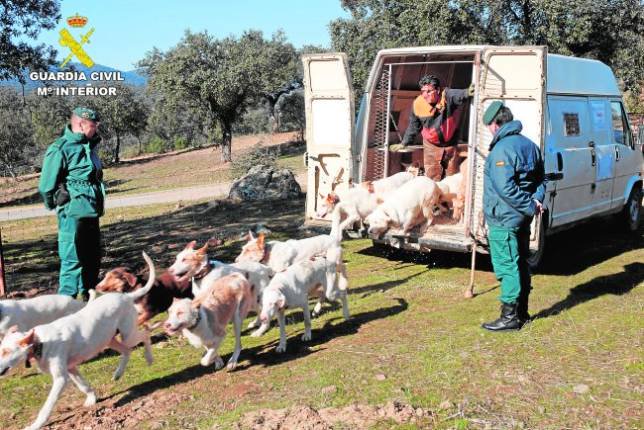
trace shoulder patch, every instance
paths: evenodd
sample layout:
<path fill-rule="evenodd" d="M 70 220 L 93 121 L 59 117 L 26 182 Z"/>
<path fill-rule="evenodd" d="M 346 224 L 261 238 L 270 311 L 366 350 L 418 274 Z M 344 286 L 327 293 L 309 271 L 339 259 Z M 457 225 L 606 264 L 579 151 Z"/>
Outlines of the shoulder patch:
<path fill-rule="evenodd" d="M 501 167 L 505 165 L 505 162 L 501 160 L 502 161 L 498 161 L 494 164 L 497 166 Z"/>

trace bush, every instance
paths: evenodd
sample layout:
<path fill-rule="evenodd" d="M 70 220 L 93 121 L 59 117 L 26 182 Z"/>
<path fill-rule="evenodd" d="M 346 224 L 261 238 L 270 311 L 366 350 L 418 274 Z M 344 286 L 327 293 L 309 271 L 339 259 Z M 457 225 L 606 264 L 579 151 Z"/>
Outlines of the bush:
<path fill-rule="evenodd" d="M 152 136 L 144 146 L 144 153 L 162 153 L 166 151 L 167 147 L 166 141 L 157 136 Z"/>
<path fill-rule="evenodd" d="M 251 150 L 233 159 L 230 172 L 232 180 L 243 176 L 253 167 L 259 165 L 263 165 L 271 167 L 277 167 L 277 162 L 278 154 L 269 148 L 262 146 L 261 142 L 258 142 Z"/>
<path fill-rule="evenodd" d="M 190 143 L 187 138 L 183 137 L 176 137 L 174 141 L 174 150 L 180 150 L 188 148 L 190 145 Z"/>

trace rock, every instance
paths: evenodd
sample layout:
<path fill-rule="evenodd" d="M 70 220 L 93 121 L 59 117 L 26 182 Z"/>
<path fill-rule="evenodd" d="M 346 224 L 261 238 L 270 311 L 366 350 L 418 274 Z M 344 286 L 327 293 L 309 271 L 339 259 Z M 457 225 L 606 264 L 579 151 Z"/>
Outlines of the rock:
<path fill-rule="evenodd" d="M 590 391 L 590 387 L 588 385 L 584 384 L 578 384 L 573 387 L 573 392 L 577 393 L 578 394 L 584 394 L 589 392 Z"/>
<path fill-rule="evenodd" d="M 379 374 L 375 375 L 376 380 L 380 381 L 384 381 L 386 378 L 387 377 L 383 374 Z"/>
<path fill-rule="evenodd" d="M 233 182 L 229 194 L 228 198 L 234 200 L 248 201 L 279 200 L 294 198 L 298 198 L 302 192 L 300 187 L 291 171 L 287 169 L 280 169 L 263 165 L 260 165 L 252 167 L 245 176 Z"/>

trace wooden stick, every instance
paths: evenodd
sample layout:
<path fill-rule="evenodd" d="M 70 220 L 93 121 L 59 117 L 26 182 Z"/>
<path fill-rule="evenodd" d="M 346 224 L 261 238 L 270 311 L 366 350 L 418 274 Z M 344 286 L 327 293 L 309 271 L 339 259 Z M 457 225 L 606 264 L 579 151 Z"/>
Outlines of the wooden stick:
<path fill-rule="evenodd" d="M 5 279 L 5 267 L 3 253 L 2 237 L 1 228 L 0 229 L 0 297 L 2 297 L 6 296 Z"/>

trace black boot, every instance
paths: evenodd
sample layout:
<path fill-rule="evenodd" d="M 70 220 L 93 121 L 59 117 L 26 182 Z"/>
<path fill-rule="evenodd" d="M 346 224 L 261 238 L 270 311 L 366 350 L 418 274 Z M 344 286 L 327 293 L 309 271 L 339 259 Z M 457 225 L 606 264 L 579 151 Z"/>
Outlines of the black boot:
<path fill-rule="evenodd" d="M 496 320 L 492 322 L 482 324 L 482 327 L 488 330 L 492 331 L 513 330 L 517 330 L 521 328 L 522 324 L 518 317 L 518 311 L 517 313 L 518 304 L 516 303 L 510 304 L 502 303 L 501 310 L 501 316 Z"/>
<path fill-rule="evenodd" d="M 531 318 L 530 314 L 528 312 L 528 297 L 519 297 L 517 305 L 517 314 L 518 318 L 522 325 L 530 322 Z"/>

